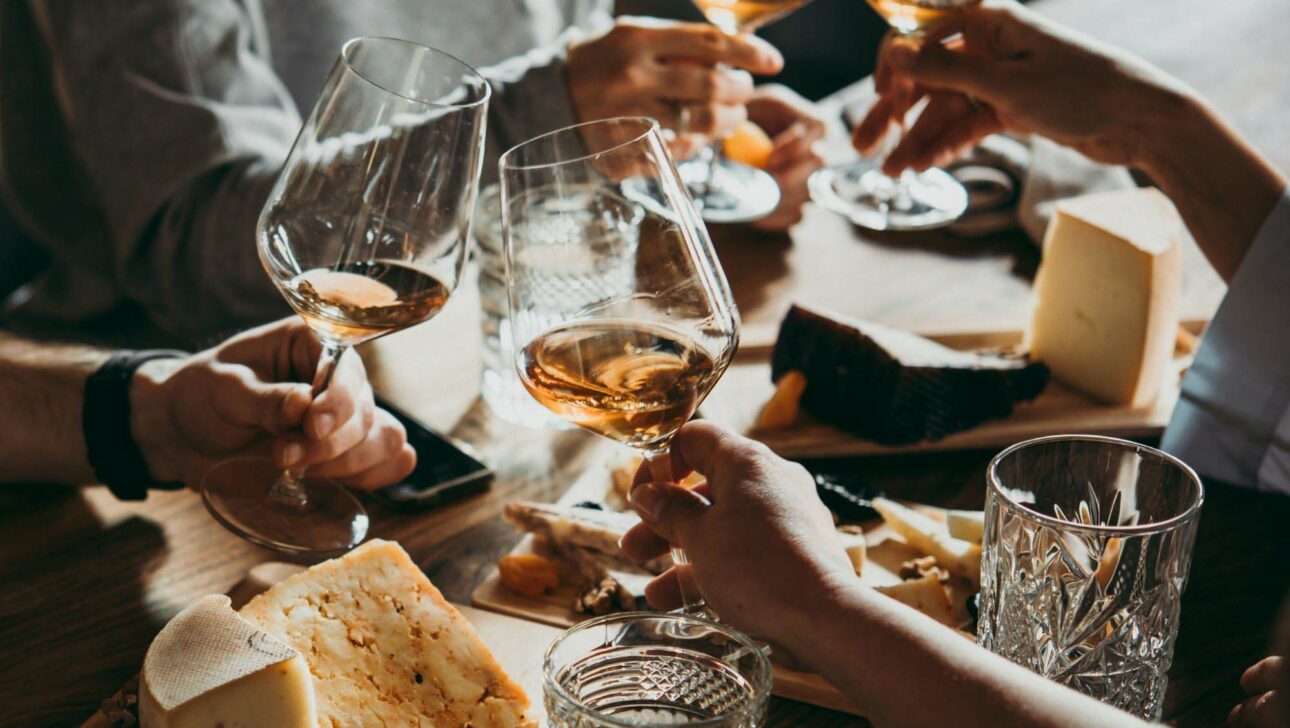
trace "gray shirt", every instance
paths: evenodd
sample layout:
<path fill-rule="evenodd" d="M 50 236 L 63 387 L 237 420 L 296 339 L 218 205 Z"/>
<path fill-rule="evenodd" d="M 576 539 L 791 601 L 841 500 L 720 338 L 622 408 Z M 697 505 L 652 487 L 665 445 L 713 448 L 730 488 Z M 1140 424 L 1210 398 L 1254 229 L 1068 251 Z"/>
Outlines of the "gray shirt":
<path fill-rule="evenodd" d="M 260 265 L 254 243 L 254 224 L 278 169 L 344 40 L 359 35 L 390 35 L 432 45 L 478 67 L 493 85 L 485 175 L 493 174 L 496 155 L 510 145 L 576 120 L 563 80 L 563 46 L 577 34 L 609 23 L 608 0 L 66 0 L 0 2 L 0 199 L 25 232 L 49 254 L 50 265 L 28 285 L 9 295 L 6 320 L 88 325 L 125 306 L 141 308 L 155 325 L 182 340 L 193 341 L 288 312 Z"/>

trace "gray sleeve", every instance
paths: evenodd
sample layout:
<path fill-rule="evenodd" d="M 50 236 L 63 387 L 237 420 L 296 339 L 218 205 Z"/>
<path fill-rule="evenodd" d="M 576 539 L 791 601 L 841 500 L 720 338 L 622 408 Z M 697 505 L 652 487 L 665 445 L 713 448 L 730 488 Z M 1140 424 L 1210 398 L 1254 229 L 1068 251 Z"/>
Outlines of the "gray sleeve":
<path fill-rule="evenodd" d="M 565 74 L 565 58 L 567 45 L 598 31 L 606 30 L 612 23 L 612 18 L 605 14 L 594 18 L 591 30 L 574 26 L 564 31 L 557 42 L 480 70 L 492 87 L 493 95 L 490 101 L 489 124 L 482 185 L 497 179 L 497 158 L 510 147 L 544 133 L 579 123 L 578 115 L 569 94 Z"/>
<path fill-rule="evenodd" d="M 1290 335 L 1290 226 L 1290 189 L 1286 190 L 1267 218 L 1246 253 L 1182 383 L 1181 395 L 1162 439 L 1162 448 L 1178 456 L 1202 475 L 1233 484 L 1290 494 Z"/>
<path fill-rule="evenodd" d="M 164 326 L 194 336 L 282 314 L 287 310 L 259 264 L 253 233 L 259 211 L 301 122 L 288 93 L 272 71 L 258 41 L 255 8 L 233 0 L 173 0 L 141 2 L 134 0 L 33 0 L 32 7 L 50 51 L 53 81 L 73 152 L 100 201 L 113 245 L 114 273 L 122 289 Z"/>

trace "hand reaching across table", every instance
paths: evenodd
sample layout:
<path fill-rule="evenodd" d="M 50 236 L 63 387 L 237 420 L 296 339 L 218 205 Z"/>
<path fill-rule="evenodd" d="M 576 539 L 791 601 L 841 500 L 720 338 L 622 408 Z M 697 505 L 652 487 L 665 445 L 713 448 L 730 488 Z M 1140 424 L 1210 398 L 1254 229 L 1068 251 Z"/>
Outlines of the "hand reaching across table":
<path fill-rule="evenodd" d="M 897 40 L 883 44 L 877 77 L 879 100 L 855 131 L 853 142 L 861 151 L 873 150 L 890 125 L 924 97 L 927 105 L 883 165 L 887 174 L 907 168 L 922 169 L 944 162 L 989 134 L 1005 129 L 1045 136 L 1102 162 L 1135 166 L 1148 173 L 1177 206 L 1197 242 L 1221 276 L 1230 280 L 1259 228 L 1286 187 L 1286 178 L 1244 141 L 1205 101 L 1180 81 L 1129 54 L 1062 27 L 1013 2 L 999 0 L 963 10 L 945 23 L 933 27 L 918 46 Z"/>
<path fill-rule="evenodd" d="M 1275 655 L 1264 659 L 1247 670 L 1241 678 L 1241 687 L 1250 697 L 1232 709 L 1227 724 L 1233 728 L 1284 728 L 1290 725 L 1290 664 L 1284 656 Z"/>
<path fill-rule="evenodd" d="M 582 122 L 621 116 L 648 116 L 680 134 L 673 144 L 673 153 L 679 160 L 690 156 L 714 139 L 732 132 L 747 116 L 745 106 L 754 96 L 751 74 L 765 75 L 777 73 L 783 67 L 783 58 L 774 47 L 753 35 L 729 36 L 708 24 L 619 21 L 608 33 L 570 47 L 566 64 L 569 93 Z"/>
<path fill-rule="evenodd" d="M 350 486 L 370 489 L 397 482 L 415 467 L 416 453 L 407 443 L 404 428 L 389 413 L 377 408 L 360 358 L 349 353 L 337 365 L 329 388 L 315 399 L 310 387 L 321 348 L 302 320 L 294 317 L 247 331 L 214 348 L 187 357 L 153 359 L 139 366 L 124 389 L 129 408 L 109 413 L 84 411 L 86 380 L 107 361 L 110 353 L 89 348 L 35 343 L 11 337 L 0 337 L 0 418 L 16 424 L 0 443 L 0 482 L 54 482 L 76 484 L 98 480 L 88 454 L 82 417 L 116 417 L 127 430 L 152 480 L 198 487 L 210 465 L 234 455 L 271 455 L 278 465 L 307 469 L 308 473 L 335 477 Z"/>
<path fill-rule="evenodd" d="M 673 473 L 679 477 L 696 470 L 708 479 L 697 494 L 673 484 L 652 483 L 647 468 L 638 473 L 630 499 L 643 520 L 622 539 L 624 554 L 641 560 L 659 556 L 673 545 L 685 550 L 691 562 L 680 577 L 675 568 L 654 579 L 646 593 L 652 606 L 668 610 L 681 604 L 679 578 L 688 579 L 726 623 L 762 639 L 836 685 L 875 725 L 1038 726 L 1142 726 L 1141 721 L 996 656 L 918 612 L 860 584 L 836 534 L 830 514 L 815 494 L 813 481 L 805 469 L 776 457 L 766 448 L 701 420 L 683 426 L 672 445 Z"/>
<path fill-rule="evenodd" d="M 786 87 L 775 84 L 766 84 L 757 87 L 747 105 L 748 118 L 771 136 L 773 147 L 765 168 L 777 180 L 781 193 L 780 203 L 771 214 L 752 223 L 755 228 L 772 231 L 785 230 L 801 220 L 803 206 L 810 198 L 807 181 L 810 175 L 824 165 L 824 159 L 815 151 L 816 143 L 824 137 L 828 127 L 814 104 Z"/>

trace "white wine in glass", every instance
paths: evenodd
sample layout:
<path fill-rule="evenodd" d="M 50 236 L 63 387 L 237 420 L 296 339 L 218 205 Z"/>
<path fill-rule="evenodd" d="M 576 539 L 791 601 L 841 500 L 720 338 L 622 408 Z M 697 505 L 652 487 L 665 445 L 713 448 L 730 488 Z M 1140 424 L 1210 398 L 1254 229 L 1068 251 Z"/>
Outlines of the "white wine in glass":
<path fill-rule="evenodd" d="M 894 178 L 883 173 L 878 164 L 870 159 L 820 169 L 808 179 L 808 186 L 813 200 L 822 206 L 846 217 L 859 226 L 875 230 L 923 230 L 943 227 L 957 220 L 967 209 L 968 195 L 963 185 L 944 170 L 933 168 L 918 172 L 906 170 Z M 899 36 L 919 40 L 925 30 L 980 2 L 980 0 L 868 0 L 871 7 L 882 16 Z"/>
<path fill-rule="evenodd" d="M 512 332 L 518 377 L 536 400 L 564 419 L 594 433 L 635 448 L 645 456 L 656 481 L 672 481 L 668 449 L 675 433 L 689 420 L 730 363 L 738 343 L 738 317 L 729 286 L 705 228 L 690 199 L 654 120 L 622 117 L 579 125 L 533 139 L 506 152 L 499 160 Z M 591 273 L 582 284 L 550 285 L 554 275 L 574 261 Z M 697 606 L 697 595 L 685 595 L 688 609 Z M 684 554 L 674 551 L 674 561 L 684 563 Z M 595 221 L 594 235 L 588 231 L 588 221 Z"/>
<path fill-rule="evenodd" d="M 426 321 L 442 309 L 460 279 L 482 161 L 484 127 L 490 88 L 480 74 L 450 56 L 414 43 L 388 38 L 357 38 L 346 43 L 268 198 L 256 229 L 261 263 L 280 292 L 321 341 L 323 351 L 314 380 L 315 395 L 326 389 L 336 362 L 346 348 Z M 259 545 L 294 554 L 330 555 L 352 548 L 366 536 L 368 518 L 360 502 L 338 482 L 278 468 L 267 458 L 241 458 L 217 464 L 206 474 L 201 491 L 208 510 L 230 530 Z"/>
<path fill-rule="evenodd" d="M 788 14 L 805 4 L 810 0 L 691 0 L 710 22 L 730 34 L 751 32 Z"/>

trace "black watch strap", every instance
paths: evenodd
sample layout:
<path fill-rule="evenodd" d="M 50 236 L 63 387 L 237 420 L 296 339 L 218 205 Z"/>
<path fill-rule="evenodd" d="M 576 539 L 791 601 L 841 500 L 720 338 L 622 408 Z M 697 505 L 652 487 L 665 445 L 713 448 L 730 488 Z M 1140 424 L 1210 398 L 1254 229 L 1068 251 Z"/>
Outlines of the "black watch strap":
<path fill-rule="evenodd" d="M 88 461 L 99 480 L 119 499 L 124 501 L 145 499 L 149 488 L 172 490 L 183 487 L 181 483 L 162 483 L 153 480 L 143 456 L 132 435 L 129 390 L 135 371 L 145 363 L 156 359 L 187 357 L 188 353 L 172 350 L 150 350 L 146 351 L 123 351 L 115 353 L 87 379 L 84 394 L 82 421 Z"/>

